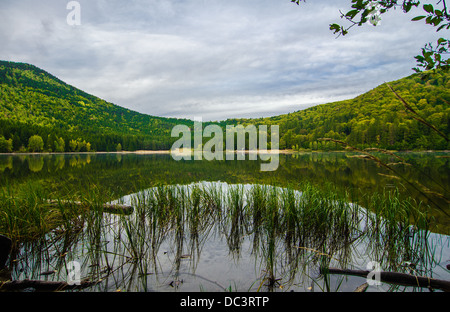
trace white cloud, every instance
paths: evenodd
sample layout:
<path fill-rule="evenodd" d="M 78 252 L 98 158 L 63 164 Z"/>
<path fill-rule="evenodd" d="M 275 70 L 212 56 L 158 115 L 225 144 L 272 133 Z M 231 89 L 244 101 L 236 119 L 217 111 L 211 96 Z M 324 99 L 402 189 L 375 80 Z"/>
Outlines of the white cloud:
<path fill-rule="evenodd" d="M 398 12 L 391 12 L 385 16 L 382 25 L 375 27 L 368 25 L 352 29 L 349 35 L 336 39 L 328 28 L 329 23 L 340 22 L 339 9 L 346 10 L 350 8 L 350 0 L 326 1 L 309 1 L 298 6 L 287 0 L 243 0 L 127 1 L 109 0 L 81 1 L 82 26 L 71 27 L 66 24 L 67 12 L 64 1 L 56 0 L 31 1 L 31 0 L 1 2 L 0 10 L 0 38 L 2 45 L 0 59 L 28 62 L 44 69 L 79 88 L 116 104 L 148 114 L 171 117 L 201 116 L 205 120 L 219 120 L 231 117 L 257 117 L 291 112 L 312 105 L 354 97 L 384 82 L 409 75 L 414 64 L 413 58 L 424 44 L 438 38 L 430 26 L 410 22 L 411 16 Z"/>

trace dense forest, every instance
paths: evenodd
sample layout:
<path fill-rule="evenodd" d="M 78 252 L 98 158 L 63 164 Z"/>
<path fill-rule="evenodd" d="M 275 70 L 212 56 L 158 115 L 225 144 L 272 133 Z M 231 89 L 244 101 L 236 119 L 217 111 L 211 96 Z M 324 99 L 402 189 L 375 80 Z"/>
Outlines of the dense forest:
<path fill-rule="evenodd" d="M 173 127 L 178 123 L 189 124 L 191 121 L 150 116 L 126 109 L 108 102 L 86 93 L 67 84 L 50 74 L 32 65 L 10 62 L 0 61 L 0 152 L 17 151 L 53 151 L 57 152 L 86 151 L 101 151 L 132 150 L 146 149 L 150 150 L 169 149 L 172 141 L 170 134 Z M 42 142 L 29 141 L 34 136 L 40 138 Z"/>
<path fill-rule="evenodd" d="M 252 124 L 279 125 L 281 134 L 280 141 L 280 148 L 295 149 L 329 150 L 342 149 L 342 144 L 319 139 L 329 138 L 341 141 L 358 148 L 367 148 L 372 147 L 395 150 L 419 150 L 430 149 L 439 150 L 450 149 L 449 139 L 450 123 L 450 72 L 437 72 L 424 79 L 422 74 L 416 74 L 378 87 L 353 99 L 320 105 L 292 113 L 268 118 L 254 119 L 237 119 L 225 121 L 229 124 Z M 401 100 L 403 99 L 409 107 L 407 108 Z M 395 95 L 394 90 L 400 97 Z M 416 114 L 412 113 L 411 108 Z"/>
<path fill-rule="evenodd" d="M 69 85 L 50 74 L 32 65 L 12 62 L 0 61 L 0 152 L 38 152 L 45 151 L 62 152 L 160 150 L 169 150 L 176 138 L 171 138 L 171 129 L 178 124 L 192 126 L 193 121 L 181 119 L 156 117 L 129 110 L 105 101 Z M 358 148 L 375 147 L 396 150 L 450 149 L 448 138 L 450 127 L 450 73 L 437 72 L 425 79 L 418 73 L 389 84 L 417 115 L 412 116 L 411 112 L 386 84 L 380 86 L 353 99 L 320 105 L 296 112 L 268 118 L 252 119 L 231 119 L 216 123 L 222 126 L 242 124 L 267 125 L 280 125 L 280 149 L 311 150 L 339 150 L 344 146 L 332 141 L 322 141 L 322 137 L 343 141 Z M 435 130 L 426 125 L 423 121 L 432 125 Z"/>

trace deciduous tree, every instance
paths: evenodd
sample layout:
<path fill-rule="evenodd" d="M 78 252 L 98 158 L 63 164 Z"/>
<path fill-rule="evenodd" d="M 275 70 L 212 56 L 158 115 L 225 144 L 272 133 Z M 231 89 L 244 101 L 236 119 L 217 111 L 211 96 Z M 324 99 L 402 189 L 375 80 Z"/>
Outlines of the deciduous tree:
<path fill-rule="evenodd" d="M 34 135 L 29 138 L 28 146 L 28 150 L 31 152 L 42 152 L 44 147 L 44 142 L 41 136 L 38 135 Z"/>

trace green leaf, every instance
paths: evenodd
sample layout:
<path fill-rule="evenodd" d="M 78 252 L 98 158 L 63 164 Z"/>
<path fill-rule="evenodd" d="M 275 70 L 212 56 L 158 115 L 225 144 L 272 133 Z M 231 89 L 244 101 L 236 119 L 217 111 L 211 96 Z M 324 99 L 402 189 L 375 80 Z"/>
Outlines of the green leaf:
<path fill-rule="evenodd" d="M 341 28 L 341 26 L 337 24 L 330 24 L 330 28 L 329 29 L 333 31 L 334 31 L 334 33 L 340 32 Z"/>
<path fill-rule="evenodd" d="M 437 17 L 436 17 L 432 19 L 432 23 L 435 27 L 436 26 L 443 20 Z"/>
<path fill-rule="evenodd" d="M 437 42 L 438 42 L 438 45 L 442 45 L 441 44 L 446 42 L 447 40 L 443 38 L 439 38 Z"/>
<path fill-rule="evenodd" d="M 436 63 L 440 63 L 441 62 L 441 58 L 442 58 L 441 54 L 437 53 L 434 55 L 435 61 Z"/>
<path fill-rule="evenodd" d="M 352 19 L 358 14 L 359 10 L 355 10 L 357 9 L 353 10 L 352 10 L 346 13 L 345 16 L 350 17 Z"/>
<path fill-rule="evenodd" d="M 412 20 L 412 21 L 416 21 L 424 19 L 426 16 L 416 16 L 418 17 L 414 17 Z"/>
<path fill-rule="evenodd" d="M 434 13 L 434 10 L 433 5 L 429 4 L 425 4 L 423 7 L 424 10 L 429 13 Z"/>
<path fill-rule="evenodd" d="M 405 13 L 407 13 L 411 10 L 412 6 L 412 3 L 408 2 L 409 3 L 405 3 L 404 6 Z"/>
<path fill-rule="evenodd" d="M 439 28 L 438 27 L 436 31 L 438 32 L 439 31 L 445 27 L 447 26 L 447 30 L 449 27 L 448 27 L 450 24 L 446 24 L 448 25 L 444 24 L 443 26 L 442 24 Z"/>

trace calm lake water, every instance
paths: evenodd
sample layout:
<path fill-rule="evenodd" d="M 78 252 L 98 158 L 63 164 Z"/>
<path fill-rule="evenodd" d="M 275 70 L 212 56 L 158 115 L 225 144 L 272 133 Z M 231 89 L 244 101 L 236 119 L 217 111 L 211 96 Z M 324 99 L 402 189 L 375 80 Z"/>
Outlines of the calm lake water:
<path fill-rule="evenodd" d="M 67 277 L 67 262 L 71 260 L 81 263 L 81 277 L 107 276 L 103 282 L 87 291 L 114 291 L 118 289 L 132 291 L 268 291 L 351 291 L 365 282 L 364 278 L 335 276 L 322 277 L 318 268 L 325 255 L 331 266 L 342 264 L 343 258 L 350 268 L 365 269 L 376 253 L 386 253 L 386 249 L 377 249 L 368 238 L 363 237 L 353 244 L 333 250 L 333 255 L 319 254 L 316 249 L 330 243 L 310 236 L 303 248 L 288 248 L 286 237 L 277 236 L 270 256 L 265 249 L 267 237 L 257 237 L 243 225 L 236 237 L 229 234 L 235 230 L 234 223 L 206 221 L 201 231 L 194 235 L 188 231 L 177 231 L 152 222 L 153 230 L 137 221 L 137 215 L 128 216 L 129 220 L 124 224 L 124 216 L 105 215 L 98 226 L 99 232 L 93 234 L 89 226 L 84 226 L 76 235 L 62 238 L 55 233 L 51 233 L 41 241 L 25 243 L 16 257 L 17 261 L 12 274 L 14 279 L 38 279 L 61 280 Z M 448 153 L 399 153 L 410 165 L 400 164 L 392 165 L 398 158 L 378 155 L 386 163 L 391 164 L 400 178 L 394 178 L 392 172 L 371 160 L 358 158 L 353 154 L 337 153 L 315 153 L 281 154 L 279 169 L 273 172 L 260 172 L 260 161 L 175 161 L 168 155 L 110 154 L 24 155 L 0 155 L 0 186 L 19 187 L 31 182 L 37 183 L 57 196 L 78 196 L 94 191 L 107 194 L 108 200 L 134 205 L 141 196 L 158 185 L 212 185 L 224 189 L 238 185 L 245 189 L 257 184 L 296 188 L 302 183 L 308 182 L 320 188 L 330 184 L 343 191 L 347 190 L 355 199 L 376 192 L 380 193 L 398 188 L 402 198 L 410 197 L 430 205 L 429 214 L 433 217 L 432 232 L 424 235 L 426 241 L 406 246 L 405 254 L 411 253 L 410 248 L 419 253 L 425 253 L 415 270 L 434 277 L 448 280 L 450 275 L 445 266 L 450 263 L 449 235 L 450 223 L 450 206 L 438 194 L 449 197 L 450 175 L 450 159 Z M 410 265 L 407 258 L 399 249 L 396 261 L 388 259 L 385 266 L 398 268 Z M 270 261 L 270 268 L 275 268 L 277 281 L 272 286 L 264 280 Z M 370 286 L 368 291 L 388 291 L 391 285 Z M 416 183 L 434 192 L 420 192 Z M 69 251 L 64 260 L 60 257 L 62 249 Z M 40 273 L 53 270 L 57 271 L 49 276 Z M 135 245 L 130 240 L 139 240 L 147 242 Z M 139 261 L 132 260 L 135 253 L 140 255 Z"/>

